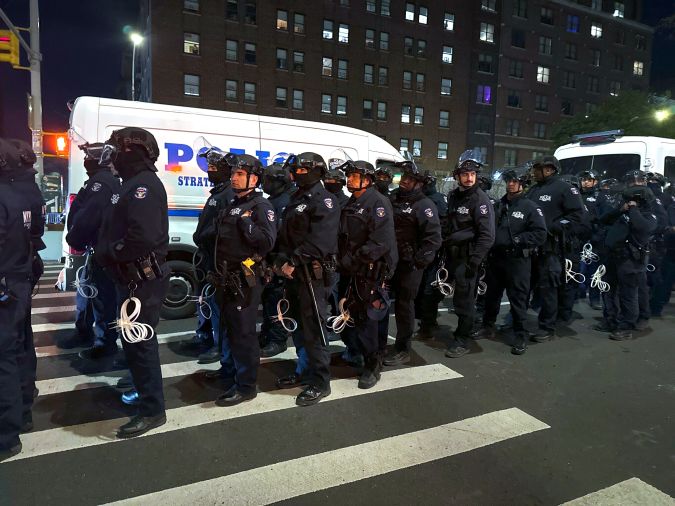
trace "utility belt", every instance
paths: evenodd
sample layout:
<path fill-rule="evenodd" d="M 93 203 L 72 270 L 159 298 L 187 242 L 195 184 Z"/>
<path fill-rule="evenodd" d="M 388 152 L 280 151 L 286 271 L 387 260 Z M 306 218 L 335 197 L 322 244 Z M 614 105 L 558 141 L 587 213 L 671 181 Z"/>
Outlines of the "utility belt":
<path fill-rule="evenodd" d="M 526 248 L 504 247 L 494 247 L 490 252 L 490 257 L 494 257 L 503 256 L 514 258 L 529 258 L 535 256 L 537 252 L 537 248 Z"/>
<path fill-rule="evenodd" d="M 462 244 L 454 245 L 450 245 L 446 247 L 447 255 L 450 260 L 463 259 L 470 257 L 471 252 L 471 248 L 469 243 L 464 243 Z"/>
<path fill-rule="evenodd" d="M 618 260 L 630 260 L 641 263 L 646 261 L 650 250 L 646 247 L 635 245 L 628 241 L 623 244 L 611 249 L 611 255 Z"/>
<path fill-rule="evenodd" d="M 125 263 L 118 263 L 111 266 L 112 274 L 114 278 L 119 280 L 124 283 L 151 281 L 163 277 L 162 267 L 165 262 L 165 257 L 157 256 L 153 251 L 148 255 L 137 259 L 131 262 Z"/>

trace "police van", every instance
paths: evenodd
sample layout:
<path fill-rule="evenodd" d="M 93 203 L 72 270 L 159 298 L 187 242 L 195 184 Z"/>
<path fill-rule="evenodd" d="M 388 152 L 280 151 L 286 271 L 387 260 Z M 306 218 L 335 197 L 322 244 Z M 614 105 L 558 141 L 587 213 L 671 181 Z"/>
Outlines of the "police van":
<path fill-rule="evenodd" d="M 675 139 L 644 136 L 624 136 L 622 130 L 607 131 L 578 135 L 573 137 L 573 143 L 559 147 L 554 154 L 560 161 L 563 174 L 577 174 L 582 171 L 593 170 L 600 174 L 602 179 L 614 178 L 620 180 L 624 174 L 631 170 L 640 170 L 659 173 L 666 177 L 675 178 Z"/>
<path fill-rule="evenodd" d="M 207 166 L 204 158 L 196 156 L 205 148 L 204 141 L 225 152 L 255 155 L 265 166 L 275 161 L 282 161 L 290 154 L 311 151 L 322 155 L 327 162 L 337 152 L 354 160 L 366 160 L 376 166 L 405 159 L 396 149 L 378 136 L 356 129 L 332 124 L 141 102 L 135 102 L 93 97 L 80 97 L 73 104 L 70 117 L 71 141 L 69 151 L 68 203 L 71 203 L 86 179 L 83 153 L 78 147 L 78 142 L 101 142 L 108 139 L 113 130 L 129 126 L 144 128 L 152 133 L 157 140 L 160 151 L 156 166 L 168 196 L 170 241 L 167 261 L 171 269 L 170 289 L 162 309 L 162 317 L 172 319 L 188 317 L 194 314 L 195 306 L 189 299 L 197 293 L 197 282 L 193 273 L 192 259 L 196 248 L 192 240 L 198 217 L 211 187 L 206 174 Z M 77 268 L 83 264 L 82 252 L 73 251 L 65 241 L 65 230 L 62 241 L 65 263 L 65 285 L 72 286 Z"/>

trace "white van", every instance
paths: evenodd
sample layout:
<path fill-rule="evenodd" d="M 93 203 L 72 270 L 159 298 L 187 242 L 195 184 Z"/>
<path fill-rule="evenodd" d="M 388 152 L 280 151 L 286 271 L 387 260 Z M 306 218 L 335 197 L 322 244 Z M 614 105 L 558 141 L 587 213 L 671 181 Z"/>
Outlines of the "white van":
<path fill-rule="evenodd" d="M 353 160 L 366 160 L 376 166 L 380 162 L 400 161 L 404 159 L 396 149 L 378 136 L 352 128 L 330 124 L 238 113 L 91 97 L 80 97 L 73 104 L 70 119 L 70 129 L 88 142 L 101 142 L 108 139 L 113 130 L 129 126 L 140 127 L 150 131 L 156 138 L 161 152 L 155 166 L 168 194 L 170 245 L 167 259 L 172 271 L 170 289 L 161 314 L 167 319 L 188 317 L 194 314 L 194 303 L 189 302 L 188 297 L 195 294 L 197 283 L 192 272 L 192 259 L 195 248 L 192 238 L 196 223 L 211 186 L 206 175 L 206 166 L 204 158 L 197 158 L 194 146 L 201 136 L 220 150 L 241 154 L 254 154 L 265 166 L 272 162 L 271 156 L 278 160 L 290 153 L 316 152 L 328 160 L 335 151 L 341 149 Z M 83 154 L 75 142 L 71 142 L 69 157 L 68 200 L 70 204 L 86 178 L 83 162 Z M 84 260 L 67 246 L 64 230 L 63 245 L 66 268 L 66 284 L 70 286 L 76 270 Z"/>
<path fill-rule="evenodd" d="M 555 152 L 555 156 L 560 160 L 564 174 L 577 174 L 582 171 L 593 169 L 601 175 L 602 179 L 613 178 L 620 180 L 628 170 L 641 170 L 660 173 L 668 177 L 675 178 L 675 139 L 654 137 L 624 136 L 621 130 L 608 131 L 579 135 L 574 137 L 575 142 L 559 147 Z"/>

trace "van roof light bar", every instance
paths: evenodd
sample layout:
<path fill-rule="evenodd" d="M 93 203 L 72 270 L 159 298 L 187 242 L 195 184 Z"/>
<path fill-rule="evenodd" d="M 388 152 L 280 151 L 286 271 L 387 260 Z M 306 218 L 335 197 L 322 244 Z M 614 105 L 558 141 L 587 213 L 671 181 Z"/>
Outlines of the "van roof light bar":
<path fill-rule="evenodd" d="M 597 144 L 614 142 L 616 138 L 624 135 L 624 131 L 620 129 L 616 130 L 612 130 L 582 134 L 572 136 L 572 142 L 578 142 L 583 145 L 586 144 Z"/>

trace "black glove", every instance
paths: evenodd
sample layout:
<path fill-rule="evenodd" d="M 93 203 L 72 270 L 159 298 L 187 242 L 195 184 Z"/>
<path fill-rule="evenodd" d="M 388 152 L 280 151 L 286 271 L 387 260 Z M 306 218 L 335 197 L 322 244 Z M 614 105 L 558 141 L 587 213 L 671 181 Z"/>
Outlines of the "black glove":
<path fill-rule="evenodd" d="M 562 234 L 564 228 L 562 224 L 558 221 L 553 221 L 549 227 L 549 232 L 554 235 L 558 235 Z"/>
<path fill-rule="evenodd" d="M 469 260 L 466 266 L 465 272 L 465 276 L 467 279 L 472 278 L 476 276 L 482 260 L 473 257 L 469 259 Z"/>

